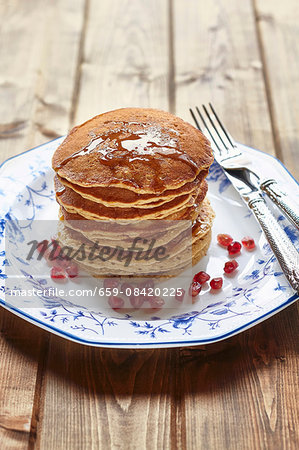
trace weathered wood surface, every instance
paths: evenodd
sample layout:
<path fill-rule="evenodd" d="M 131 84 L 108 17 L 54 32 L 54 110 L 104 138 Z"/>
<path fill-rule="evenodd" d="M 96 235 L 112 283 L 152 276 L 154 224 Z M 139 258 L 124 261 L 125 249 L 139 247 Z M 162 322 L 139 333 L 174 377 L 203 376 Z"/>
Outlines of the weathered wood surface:
<path fill-rule="evenodd" d="M 294 174 L 298 157 L 298 7 L 296 1 L 238 0 L 212 1 L 182 0 L 101 0 L 58 0 L 51 2 L 40 0 L 0 2 L 0 156 L 1 160 L 67 132 L 69 127 L 105 110 L 126 106 L 150 106 L 170 110 L 189 120 L 188 107 L 206 101 L 214 102 L 236 139 L 281 157 Z M 145 449 L 219 449 L 298 448 L 299 442 L 299 320 L 298 307 L 294 305 L 285 311 L 248 331 L 227 341 L 206 347 L 136 351 L 87 348 L 51 335 L 0 309 L 0 431 L 1 449 L 39 448 L 44 449 Z"/>
<path fill-rule="evenodd" d="M 255 0 L 255 11 L 257 22 L 257 29 L 260 42 L 260 51 L 263 62 L 265 82 L 267 87 L 269 111 L 271 119 L 277 156 L 282 160 L 298 180 L 299 174 L 299 159 L 298 146 L 299 124 L 299 47 L 298 43 L 299 29 L 299 3 L 295 0 L 289 0 L 285 2 L 261 0 Z"/>

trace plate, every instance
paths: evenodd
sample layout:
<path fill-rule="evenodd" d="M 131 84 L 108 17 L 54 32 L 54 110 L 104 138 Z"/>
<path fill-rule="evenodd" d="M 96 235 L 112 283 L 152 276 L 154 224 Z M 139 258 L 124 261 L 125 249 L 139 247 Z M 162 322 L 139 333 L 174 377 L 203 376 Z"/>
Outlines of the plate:
<path fill-rule="evenodd" d="M 244 250 L 238 258 L 239 268 L 234 276 L 225 276 L 223 290 L 211 292 L 206 286 L 200 294 L 199 299 L 195 304 L 180 305 L 173 303 L 171 308 L 165 308 L 155 313 L 151 310 L 144 311 L 116 312 L 108 307 L 100 298 L 94 298 L 87 306 L 85 297 L 67 299 L 57 296 L 42 296 L 39 307 L 33 306 L 35 298 L 24 298 L 21 306 L 5 294 L 5 268 L 9 263 L 5 256 L 5 245 L 4 241 L 5 225 L 8 219 L 13 219 L 18 223 L 24 219 L 28 221 L 56 219 L 58 211 L 53 188 L 53 172 L 51 168 L 51 158 L 55 150 L 64 138 L 62 137 L 7 160 L 0 168 L 1 179 L 0 184 L 0 278 L 2 282 L 0 289 L 0 304 L 11 312 L 36 325 L 62 337 L 84 344 L 102 347 L 131 348 L 141 347 L 170 347 L 212 343 L 229 337 L 249 328 L 275 314 L 295 301 L 298 297 L 286 280 L 265 238 L 252 214 L 243 203 L 216 162 L 212 165 L 208 179 L 209 189 L 208 196 L 216 213 L 212 241 L 208 254 L 198 263 L 196 270 L 205 270 L 213 276 L 223 275 L 223 266 L 227 258 L 227 252 L 216 243 L 216 234 L 228 232 L 238 241 L 245 235 L 251 235 L 256 241 L 256 248 L 252 253 Z M 298 187 L 297 183 L 280 161 L 271 156 L 251 148 L 242 146 L 242 150 L 250 157 L 256 158 L 262 170 L 268 171 L 293 198 Z M 299 243 L 299 233 L 273 205 L 268 203 L 278 221 L 298 249 Z M 44 288 L 54 282 L 50 279 L 40 279 L 24 269 L 26 285 Z M 74 279 L 67 283 L 77 283 Z"/>

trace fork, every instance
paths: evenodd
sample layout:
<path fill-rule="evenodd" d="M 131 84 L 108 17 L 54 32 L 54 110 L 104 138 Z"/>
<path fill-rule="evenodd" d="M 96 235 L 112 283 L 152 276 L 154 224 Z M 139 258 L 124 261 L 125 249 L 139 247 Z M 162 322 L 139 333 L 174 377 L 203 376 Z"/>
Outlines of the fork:
<path fill-rule="evenodd" d="M 286 277 L 293 288 L 299 293 L 299 255 L 296 249 L 286 234 L 279 225 L 266 204 L 260 190 L 264 187 L 260 185 L 260 180 L 257 174 L 246 166 L 249 162 L 247 157 L 242 152 L 220 120 L 213 106 L 209 102 L 209 107 L 202 104 L 202 110 L 196 107 L 197 114 L 190 108 L 190 112 L 197 127 L 207 137 L 211 140 L 212 147 L 215 159 L 238 192 L 245 203 L 252 210 L 262 229 Z M 292 219 L 298 220 L 298 216 L 294 213 Z M 288 204 L 288 209 L 293 209 Z"/>
<path fill-rule="evenodd" d="M 197 106 L 198 119 L 192 110 L 190 109 L 191 114 L 198 128 L 201 129 L 197 120 L 201 120 L 204 130 L 207 130 L 206 136 L 211 139 L 214 147 L 214 156 L 218 163 L 227 170 L 233 170 L 233 166 L 243 171 L 243 177 L 251 177 L 252 184 L 266 193 L 271 200 L 284 212 L 293 225 L 299 229 L 299 215 L 295 210 L 288 197 L 279 187 L 277 183 L 274 179 L 267 179 L 262 181 L 256 173 L 244 165 L 251 162 L 245 159 L 235 142 L 220 120 L 211 103 L 209 103 L 210 110 L 203 104 L 202 114 Z M 206 125 L 210 123 L 210 127 Z"/>

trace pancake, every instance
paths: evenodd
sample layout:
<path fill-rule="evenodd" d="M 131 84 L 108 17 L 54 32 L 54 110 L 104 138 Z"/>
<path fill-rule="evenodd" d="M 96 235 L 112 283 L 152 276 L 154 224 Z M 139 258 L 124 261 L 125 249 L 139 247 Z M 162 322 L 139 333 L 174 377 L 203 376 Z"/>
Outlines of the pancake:
<path fill-rule="evenodd" d="M 123 264 L 118 263 L 116 259 L 109 261 L 105 261 L 105 265 L 100 261 L 89 261 L 87 258 L 82 261 L 75 258 L 77 264 L 89 273 L 95 276 L 109 277 L 110 276 L 150 276 L 154 275 L 161 276 L 177 275 L 192 264 L 196 264 L 207 252 L 211 239 L 211 229 L 207 234 L 195 242 L 197 243 L 191 247 L 171 252 L 171 258 L 165 263 L 158 264 L 156 260 L 148 264 L 133 263 L 133 264 L 127 267 Z M 59 233 L 59 240 L 63 246 L 69 246 L 73 248 L 79 248 L 83 243 L 72 236 L 61 233 Z"/>
<path fill-rule="evenodd" d="M 127 253 L 126 249 L 130 249 L 134 239 L 124 239 L 117 244 L 113 239 L 110 241 L 105 239 L 105 235 L 101 234 L 96 240 L 92 240 L 84 234 L 69 227 L 69 223 L 65 221 L 61 222 L 59 230 L 59 239 L 64 248 L 71 247 L 73 252 L 80 248 L 83 243 L 86 247 L 86 257 L 81 262 L 81 253 L 79 252 L 77 263 L 90 273 L 105 276 L 113 276 L 117 275 L 130 276 L 136 274 L 143 275 L 147 275 L 155 273 L 160 274 L 176 275 L 190 265 L 192 261 L 195 262 L 205 254 L 209 244 L 214 213 L 207 199 L 206 198 L 201 206 L 200 214 L 198 218 L 194 223 L 190 223 L 191 228 L 180 230 L 178 234 L 175 230 L 171 229 L 159 236 L 154 233 L 150 236 L 156 240 L 152 248 L 152 252 L 160 246 L 164 246 L 168 255 L 170 255 L 170 259 L 161 263 L 154 260 L 139 262 L 132 264 L 128 267 L 124 267 L 123 262 L 119 262 L 116 257 L 104 263 L 100 260 L 94 257 L 90 261 L 87 256 L 95 244 L 98 249 L 102 247 L 109 247 L 113 250 L 118 247 L 125 249 L 123 259 Z M 157 221 L 148 221 L 150 225 Z M 202 226 L 200 233 L 199 231 L 200 222 Z"/>
<path fill-rule="evenodd" d="M 109 222 L 95 221 L 85 221 L 83 217 L 79 221 L 77 215 L 75 220 L 72 219 L 73 215 L 69 215 L 67 220 L 62 221 L 65 226 L 81 234 L 87 239 L 91 241 L 97 241 L 104 242 L 108 245 L 111 245 L 131 241 L 136 237 L 142 236 L 147 239 L 155 238 L 157 245 L 163 245 L 184 231 L 192 229 L 192 242 L 202 237 L 211 229 L 214 217 L 214 213 L 210 205 L 210 202 L 205 198 L 203 202 L 199 205 L 196 220 L 186 220 L 188 219 L 174 221 L 166 220 L 161 221 L 151 220 L 144 221 L 144 226 L 141 226 L 142 222 L 136 221 L 136 226 L 130 221 L 130 225 L 116 222 L 111 226 Z M 84 226 L 92 224 L 93 227 Z"/>
<path fill-rule="evenodd" d="M 110 219 L 118 220 L 127 219 L 138 219 L 143 220 L 158 217 L 162 218 L 179 211 L 188 206 L 192 206 L 196 201 L 199 202 L 201 198 L 205 196 L 207 189 L 207 184 L 205 180 L 202 182 L 203 188 L 193 194 L 187 194 L 174 198 L 170 201 L 162 205 L 144 209 L 140 208 L 126 208 L 108 207 L 102 204 L 93 202 L 82 197 L 78 194 L 67 187 L 64 187 L 56 177 L 54 183 L 55 190 L 57 194 L 57 202 L 69 212 L 74 213 L 78 213 L 87 219 L 101 219 L 105 220 Z"/>
<path fill-rule="evenodd" d="M 125 256 L 130 254 L 130 246 L 136 238 L 145 243 L 152 239 L 152 251 L 164 247 L 169 251 L 169 259 L 160 261 L 153 259 L 137 260 L 127 268 L 121 259 L 113 256 L 104 261 L 100 259 L 76 261 L 93 276 L 176 275 L 205 255 L 210 243 L 214 213 L 206 196 L 208 188 L 206 177 L 213 158 L 209 143 L 202 133 L 186 122 L 166 112 L 147 108 L 126 108 L 101 114 L 74 128 L 53 155 L 52 164 L 55 171 L 54 184 L 56 199 L 60 206 L 59 239 L 62 245 L 78 248 L 83 244 L 91 247 L 99 243 L 106 248 L 122 248 Z M 134 247 L 132 255 L 139 252 Z"/>
<path fill-rule="evenodd" d="M 74 184 L 85 187 L 121 187 L 140 193 L 155 194 L 180 187 L 196 178 L 201 170 L 207 170 L 212 163 L 213 158 L 209 142 L 202 133 L 188 123 L 169 113 L 158 110 L 146 108 L 124 108 L 99 115 L 72 129 L 67 137 L 54 153 L 52 161 L 53 169 L 63 178 Z"/>
<path fill-rule="evenodd" d="M 214 213 L 206 198 L 200 207 L 200 211 L 196 221 L 176 221 L 180 226 L 175 227 L 167 226 L 161 231 L 159 227 L 155 227 L 158 221 L 148 220 L 148 228 L 140 230 L 137 223 L 136 230 L 127 230 L 127 226 L 118 227 L 117 235 L 110 230 L 106 231 L 101 230 L 90 232 L 78 228 L 76 222 L 63 221 L 63 225 L 59 225 L 61 230 L 66 228 L 71 236 L 75 236 L 78 240 L 101 243 L 101 245 L 113 246 L 117 245 L 126 246 L 130 246 L 134 238 L 141 236 L 148 241 L 154 239 L 155 241 L 153 248 L 156 248 L 162 245 L 167 245 L 170 241 L 174 241 L 184 234 L 192 243 L 201 238 L 210 231 L 214 217 Z M 171 221 L 167 221 L 167 224 L 172 225 Z"/>
<path fill-rule="evenodd" d="M 92 188 L 80 186 L 72 183 L 67 180 L 62 178 L 58 175 L 56 175 L 61 184 L 71 189 L 85 198 L 92 201 L 104 204 L 106 206 L 126 207 L 131 206 L 143 208 L 152 207 L 152 203 L 158 206 L 178 196 L 190 193 L 199 186 L 208 173 L 206 170 L 202 170 L 194 181 L 186 184 L 177 189 L 167 190 L 160 194 L 139 194 L 131 190 L 112 187 L 107 188 L 99 187 Z"/>

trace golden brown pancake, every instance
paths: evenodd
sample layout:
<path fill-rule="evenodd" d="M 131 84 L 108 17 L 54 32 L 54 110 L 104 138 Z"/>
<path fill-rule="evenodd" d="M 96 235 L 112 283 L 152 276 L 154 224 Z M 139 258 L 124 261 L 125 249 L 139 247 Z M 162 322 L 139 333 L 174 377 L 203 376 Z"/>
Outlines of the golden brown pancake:
<path fill-rule="evenodd" d="M 74 184 L 65 179 L 62 178 L 58 175 L 56 175 L 61 184 L 70 188 L 83 197 L 89 200 L 103 204 L 107 206 L 127 207 L 131 206 L 143 208 L 150 207 L 154 202 L 156 207 L 180 195 L 184 195 L 190 193 L 200 185 L 209 172 L 206 170 L 202 170 L 194 181 L 186 184 L 177 189 L 169 190 L 164 191 L 162 194 L 139 194 L 131 190 L 122 188 L 112 187 L 106 188 L 108 187 L 85 187 Z"/>
<path fill-rule="evenodd" d="M 118 224 L 116 230 L 111 225 L 106 229 L 100 226 L 103 222 L 92 222 L 99 224 L 98 230 L 90 230 L 78 227 L 78 221 L 62 221 L 62 228 L 66 227 L 73 231 L 77 237 L 79 236 L 92 242 L 100 242 L 110 246 L 130 243 L 137 236 L 141 236 L 146 239 L 155 239 L 155 247 L 164 245 L 173 240 L 183 233 L 189 233 L 190 242 L 194 242 L 204 236 L 211 228 L 214 217 L 213 211 L 208 200 L 206 198 L 199 207 L 199 211 L 196 221 L 186 220 L 175 221 L 175 222 L 163 220 L 164 229 L 161 229 L 161 221 L 152 220 L 144 221 L 148 228 L 140 227 L 140 221 L 136 221 L 136 227 Z M 174 223 L 178 226 L 173 226 Z"/>
<path fill-rule="evenodd" d="M 165 262 L 149 261 L 135 264 L 129 268 L 116 259 L 103 263 L 99 260 L 91 263 L 89 260 L 79 261 L 80 265 L 95 276 L 122 275 L 163 274 L 178 273 L 205 255 L 209 246 L 214 213 L 206 196 L 208 186 L 205 179 L 213 159 L 209 143 L 202 133 L 189 124 L 167 112 L 146 108 L 126 108 L 105 113 L 97 116 L 72 130 L 53 155 L 53 167 L 56 172 L 54 182 L 57 200 L 60 205 L 60 217 L 59 238 L 62 244 L 76 246 L 83 242 L 92 245 L 99 240 L 104 245 L 111 247 L 129 243 L 136 237 L 144 239 L 155 238 L 154 248 L 167 245 L 171 250 L 171 258 Z"/>
<path fill-rule="evenodd" d="M 83 124 L 72 129 L 67 137 L 55 152 L 52 161 L 54 170 L 63 178 L 77 185 L 87 187 L 120 187 L 129 189 L 139 193 L 154 194 L 161 193 L 167 190 L 178 188 L 194 180 L 202 170 L 207 170 L 213 161 L 212 154 L 209 143 L 202 133 L 183 120 L 167 112 L 148 108 L 126 108 L 112 111 L 96 116 Z"/>
<path fill-rule="evenodd" d="M 207 189 L 207 184 L 205 180 L 203 182 L 203 190 L 190 195 L 188 194 L 180 196 L 160 206 L 145 209 L 137 208 L 126 208 L 108 207 L 99 203 L 93 202 L 82 197 L 78 194 L 67 187 L 63 187 L 57 177 L 54 182 L 57 195 L 57 200 L 61 206 L 69 212 L 73 213 L 77 213 L 90 220 L 96 219 L 97 220 L 101 219 L 105 220 L 110 219 L 118 220 L 127 219 L 138 219 L 142 220 L 147 219 L 152 219 L 158 217 L 166 217 L 187 207 L 193 205 L 196 200 L 199 204 L 201 198 L 205 196 Z"/>

